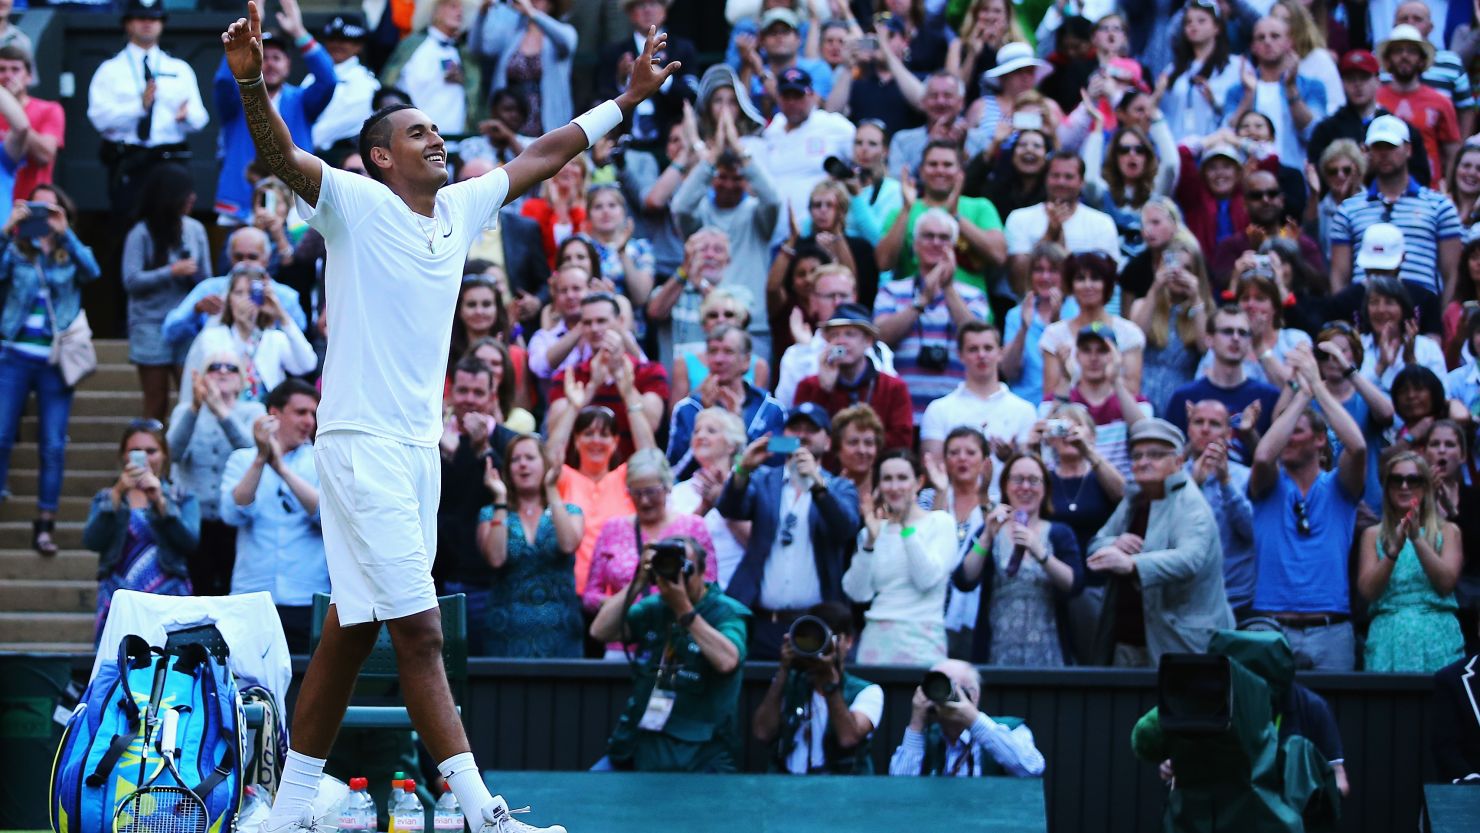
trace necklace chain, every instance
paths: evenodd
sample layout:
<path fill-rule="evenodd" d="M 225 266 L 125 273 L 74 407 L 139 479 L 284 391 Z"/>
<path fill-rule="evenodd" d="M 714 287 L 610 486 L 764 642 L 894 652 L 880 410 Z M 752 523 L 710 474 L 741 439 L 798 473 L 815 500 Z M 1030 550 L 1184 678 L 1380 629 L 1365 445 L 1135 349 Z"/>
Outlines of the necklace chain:
<path fill-rule="evenodd" d="M 412 212 L 419 229 L 426 238 L 429 252 L 434 252 L 434 240 L 437 227 L 437 222 L 434 209 L 434 214 L 431 220 L 432 226 L 432 230 L 428 231 L 426 226 L 423 222 L 423 217 L 415 212 Z"/>

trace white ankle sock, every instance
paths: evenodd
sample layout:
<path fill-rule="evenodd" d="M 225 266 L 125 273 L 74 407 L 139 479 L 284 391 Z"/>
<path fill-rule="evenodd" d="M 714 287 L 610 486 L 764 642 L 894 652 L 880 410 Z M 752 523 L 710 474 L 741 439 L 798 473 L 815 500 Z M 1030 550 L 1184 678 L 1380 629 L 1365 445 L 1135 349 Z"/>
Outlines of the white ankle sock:
<path fill-rule="evenodd" d="M 264 829 L 277 829 L 301 818 L 304 810 L 310 806 L 316 794 L 326 760 L 304 755 L 290 748 L 286 756 L 284 769 L 268 819 L 264 825 Z"/>
<path fill-rule="evenodd" d="M 483 812 L 486 807 L 497 801 L 488 790 L 482 779 L 471 752 L 466 752 L 454 756 L 439 764 L 438 769 L 440 773 L 448 782 L 473 830 L 477 830 L 483 819 Z"/>

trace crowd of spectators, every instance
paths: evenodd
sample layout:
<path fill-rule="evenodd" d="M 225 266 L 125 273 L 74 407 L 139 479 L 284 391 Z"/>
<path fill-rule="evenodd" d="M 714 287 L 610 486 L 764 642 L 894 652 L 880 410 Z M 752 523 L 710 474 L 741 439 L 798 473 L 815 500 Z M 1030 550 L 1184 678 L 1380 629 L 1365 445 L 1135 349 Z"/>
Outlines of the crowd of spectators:
<path fill-rule="evenodd" d="M 977 774 L 984 754 L 1017 775 L 1043 770 L 1031 733 L 978 713 L 979 665 L 1152 667 L 1164 652 L 1204 651 L 1219 629 L 1281 631 L 1302 669 L 1433 672 L 1479 649 L 1480 561 L 1474 445 L 1480 420 L 1480 146 L 1471 76 L 1480 77 L 1480 25 L 1469 2 L 1140 1 L 1065 3 L 945 0 L 728 0 L 707 14 L 729 33 L 725 54 L 698 52 L 715 34 L 674 26 L 665 57 L 684 66 L 633 118 L 501 216 L 469 253 L 449 351 L 435 577 L 442 590 L 467 594 L 472 651 L 489 657 L 638 657 L 639 683 L 604 765 L 724 770 L 733 744 L 737 668 L 744 659 L 781 662 L 756 736 L 778 743 L 777 769 L 856 771 L 855 751 L 879 722 L 881 695 L 843 662 L 932 667 L 952 682 L 950 706 L 920 699 L 890 772 Z M 101 137 L 114 210 L 131 214 L 119 262 L 144 410 L 120 443 L 120 479 L 95 497 L 85 539 L 100 555 L 99 629 L 116 587 L 184 594 L 271 591 L 294 650 L 306 650 L 311 596 L 327 589 L 313 455 L 316 372 L 325 346 L 323 244 L 286 187 L 260 170 L 225 62 L 209 90 L 159 45 L 168 21 L 162 2 L 126 0 L 126 47 L 100 66 L 88 87 L 88 120 Z M 378 106 L 409 102 L 441 127 L 459 180 L 487 172 L 624 84 L 648 26 L 667 27 L 666 0 L 433 0 L 385 4 L 378 21 L 344 13 L 310 33 L 294 0 L 276 0 L 263 77 L 296 141 L 342 169 L 365 174 L 356 126 Z M 0 188 L 15 194 L 0 264 L 0 484 L 28 392 L 41 402 L 41 473 L 35 548 L 55 554 L 54 524 L 71 392 L 47 361 L 51 338 L 69 327 L 98 262 L 70 230 L 71 202 L 50 180 L 64 156 L 59 107 L 30 97 L 31 55 L 12 25 L 0 31 L 0 116 L 8 122 Z M 223 148 L 213 207 L 197 206 L 185 137 L 213 123 Z M 830 623 L 832 660 L 799 657 L 787 632 L 804 615 Z M 678 574 L 654 572 L 663 543 L 683 551 Z"/>

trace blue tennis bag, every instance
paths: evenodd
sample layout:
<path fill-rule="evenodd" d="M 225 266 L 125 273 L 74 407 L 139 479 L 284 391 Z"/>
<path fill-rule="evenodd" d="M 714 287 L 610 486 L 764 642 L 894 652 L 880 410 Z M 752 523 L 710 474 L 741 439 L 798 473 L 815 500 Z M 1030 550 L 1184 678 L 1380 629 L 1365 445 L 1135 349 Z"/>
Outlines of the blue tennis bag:
<path fill-rule="evenodd" d="M 106 833 L 113 830 L 116 809 L 133 791 L 157 778 L 160 785 L 173 784 L 158 750 L 160 715 L 167 708 L 179 712 L 177 767 L 186 784 L 207 805 L 208 833 L 231 833 L 242 800 L 244 736 L 243 718 L 237 687 L 226 661 L 226 645 L 213 625 L 172 635 L 164 650 L 151 646 L 140 636 L 128 635 L 120 642 L 116 662 L 103 664 L 68 721 L 55 759 L 51 784 L 51 822 L 54 833 Z M 203 631 L 215 636 L 200 640 Z"/>

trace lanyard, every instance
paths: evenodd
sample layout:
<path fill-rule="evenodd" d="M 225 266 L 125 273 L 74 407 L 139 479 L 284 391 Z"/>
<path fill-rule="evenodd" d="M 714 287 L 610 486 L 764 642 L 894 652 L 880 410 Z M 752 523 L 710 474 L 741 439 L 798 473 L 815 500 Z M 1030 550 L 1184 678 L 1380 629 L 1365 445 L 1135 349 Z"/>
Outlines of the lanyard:
<path fill-rule="evenodd" d="M 972 744 L 968 743 L 964 745 L 962 754 L 958 758 L 954 765 L 951 766 L 949 772 L 950 777 L 958 777 L 964 764 L 967 769 L 967 777 L 973 777 L 975 773 L 975 764 Z M 952 744 L 948 744 L 947 749 L 948 756 Z"/>

